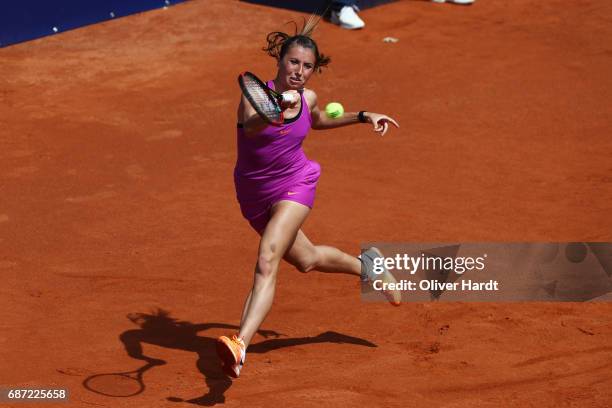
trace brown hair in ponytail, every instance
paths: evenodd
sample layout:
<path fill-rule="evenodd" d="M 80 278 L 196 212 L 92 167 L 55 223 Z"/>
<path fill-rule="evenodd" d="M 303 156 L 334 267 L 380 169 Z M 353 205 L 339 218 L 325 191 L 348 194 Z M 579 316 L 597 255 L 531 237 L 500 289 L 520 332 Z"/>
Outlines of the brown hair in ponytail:
<path fill-rule="evenodd" d="M 312 17 L 307 24 L 306 22 L 300 33 L 297 33 L 297 25 L 294 21 L 296 28 L 296 33 L 292 36 L 286 33 L 278 31 L 270 32 L 267 36 L 267 46 L 262 49 L 269 55 L 280 61 L 291 47 L 296 46 L 300 46 L 304 48 L 312 49 L 315 56 L 315 69 L 321 73 L 321 68 L 327 66 L 331 61 L 330 57 L 324 55 L 319 52 L 317 44 L 310 36 L 314 30 L 316 23 L 312 23 Z"/>

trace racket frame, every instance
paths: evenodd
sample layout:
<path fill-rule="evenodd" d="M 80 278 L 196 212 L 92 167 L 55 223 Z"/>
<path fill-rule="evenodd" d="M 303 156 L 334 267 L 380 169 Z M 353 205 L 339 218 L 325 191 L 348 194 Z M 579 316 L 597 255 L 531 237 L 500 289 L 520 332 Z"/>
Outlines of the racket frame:
<path fill-rule="evenodd" d="M 243 71 L 238 77 L 238 82 L 243 94 L 259 115 L 268 123 L 275 126 L 279 126 L 283 124 L 284 120 L 284 114 L 280 106 L 283 96 L 279 93 L 270 88 L 254 74 L 248 71 Z M 278 121 L 270 119 L 261 109 L 258 104 L 254 101 L 252 96 L 245 87 L 243 78 L 248 76 L 255 81 L 278 107 L 280 116 Z"/>

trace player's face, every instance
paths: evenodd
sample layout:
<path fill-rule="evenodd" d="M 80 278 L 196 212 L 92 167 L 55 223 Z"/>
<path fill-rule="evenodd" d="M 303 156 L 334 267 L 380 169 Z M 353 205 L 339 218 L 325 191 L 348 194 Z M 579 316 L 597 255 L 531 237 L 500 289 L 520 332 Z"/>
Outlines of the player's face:
<path fill-rule="evenodd" d="M 279 62 L 278 78 L 287 89 L 293 89 L 295 90 L 303 88 L 315 69 L 315 56 L 312 49 L 303 47 L 298 45 L 293 45 Z"/>

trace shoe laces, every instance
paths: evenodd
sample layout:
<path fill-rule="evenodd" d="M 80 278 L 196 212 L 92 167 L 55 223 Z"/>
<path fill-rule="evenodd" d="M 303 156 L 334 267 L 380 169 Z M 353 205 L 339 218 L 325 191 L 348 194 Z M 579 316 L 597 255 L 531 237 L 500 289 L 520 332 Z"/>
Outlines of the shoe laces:
<path fill-rule="evenodd" d="M 245 347 L 244 341 L 236 335 L 232 335 L 231 340 L 235 343 L 239 345 L 243 350 Z"/>

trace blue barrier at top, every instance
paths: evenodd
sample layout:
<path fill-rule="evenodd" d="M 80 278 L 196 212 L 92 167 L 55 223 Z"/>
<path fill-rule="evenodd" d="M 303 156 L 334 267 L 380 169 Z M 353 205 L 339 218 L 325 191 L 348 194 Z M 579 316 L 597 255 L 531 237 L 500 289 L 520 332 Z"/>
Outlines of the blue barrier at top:
<path fill-rule="evenodd" d="M 324 11 L 332 0 L 242 0 L 246 2 L 281 8 L 289 9 L 309 13 L 320 13 Z M 391 2 L 397 0 L 358 0 L 357 3 L 360 9 L 364 9 Z"/>
<path fill-rule="evenodd" d="M 5 1 L 0 14 L 0 47 L 32 39 L 65 31 L 94 23 L 112 19 L 143 11 L 166 6 L 184 1 L 185 0 L 19 0 L 15 1 Z"/>

